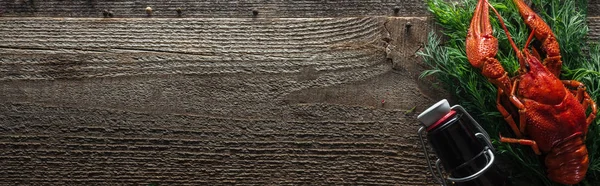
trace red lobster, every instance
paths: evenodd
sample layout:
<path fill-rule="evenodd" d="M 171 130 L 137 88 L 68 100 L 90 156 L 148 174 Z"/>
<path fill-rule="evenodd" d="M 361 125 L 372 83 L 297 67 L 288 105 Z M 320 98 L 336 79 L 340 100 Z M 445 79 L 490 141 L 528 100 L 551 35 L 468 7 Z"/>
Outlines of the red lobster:
<path fill-rule="evenodd" d="M 513 138 L 500 137 L 500 142 L 515 143 L 531 146 L 537 155 L 546 154 L 545 161 L 548 177 L 553 181 L 564 184 L 575 184 L 583 180 L 587 171 L 589 162 L 587 149 L 584 142 L 588 127 L 595 118 L 597 111 L 596 105 L 587 92 L 585 87 L 582 83 L 572 80 L 560 80 L 559 77 L 562 64 L 558 42 L 548 25 L 529 7 L 521 0 L 513 0 L 525 22 L 533 30 L 522 51 L 518 49 L 498 12 L 492 7 L 510 41 L 512 47 L 516 52 L 519 63 L 518 75 L 510 79 L 498 60 L 494 58 L 498 50 L 498 40 L 492 35 L 493 31 L 489 21 L 489 3 L 485 0 L 479 0 L 472 19 L 466 40 L 466 51 L 468 59 L 472 66 L 481 69 L 481 73 L 486 77 L 498 88 L 497 107 L 517 137 Z M 541 47 L 545 58 L 542 64 L 540 55 L 534 48 L 532 55 L 528 49 L 528 45 L 534 37 L 542 43 Z M 518 109 L 518 127 L 511 113 L 506 110 L 510 107 Z M 586 117 L 585 113 L 587 108 L 591 108 L 591 114 Z M 502 103 L 501 98 L 507 101 L 508 105 Z"/>

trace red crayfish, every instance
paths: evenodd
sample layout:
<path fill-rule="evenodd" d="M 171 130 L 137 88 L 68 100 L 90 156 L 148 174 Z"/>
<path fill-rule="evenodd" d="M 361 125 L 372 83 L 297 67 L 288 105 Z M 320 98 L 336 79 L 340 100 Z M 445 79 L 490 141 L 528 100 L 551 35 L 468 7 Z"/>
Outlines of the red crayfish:
<path fill-rule="evenodd" d="M 498 88 L 497 107 L 515 134 L 517 138 L 508 138 L 500 136 L 500 142 L 515 143 L 531 146 L 537 155 L 545 154 L 545 164 L 547 168 L 547 176 L 553 181 L 564 184 L 575 184 L 583 180 L 587 171 L 589 162 L 587 149 L 584 142 L 588 127 L 595 118 L 597 111 L 596 104 L 590 97 L 582 83 L 572 80 L 559 80 L 562 64 L 558 42 L 549 26 L 528 6 L 521 0 L 513 0 L 523 19 L 532 31 L 523 49 L 520 51 L 512 39 L 499 13 L 485 0 L 479 0 L 472 19 L 466 40 L 466 49 L 467 57 L 471 65 L 481 70 L 482 75 L 486 77 Z M 494 11 L 510 42 L 511 46 L 515 51 L 519 62 L 519 68 L 517 77 L 510 78 L 498 60 L 494 58 L 498 50 L 498 41 L 492 34 L 493 30 L 489 20 L 489 6 Z M 541 44 L 541 50 L 545 58 L 542 63 L 540 53 L 534 48 L 532 54 L 527 47 L 534 35 Z M 509 107 L 518 109 L 518 121 L 514 120 L 512 112 L 506 111 Z M 586 111 L 590 107 L 592 112 L 586 117 Z M 509 101 L 502 103 L 501 98 Z"/>

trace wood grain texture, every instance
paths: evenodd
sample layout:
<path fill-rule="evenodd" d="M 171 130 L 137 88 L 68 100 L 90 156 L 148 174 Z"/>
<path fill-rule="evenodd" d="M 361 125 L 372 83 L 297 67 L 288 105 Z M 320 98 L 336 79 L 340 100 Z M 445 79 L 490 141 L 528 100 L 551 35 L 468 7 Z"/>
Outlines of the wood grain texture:
<path fill-rule="evenodd" d="M 588 16 L 593 17 L 595 17 L 600 16 L 600 1 L 594 0 L 589 0 L 588 3 Z"/>
<path fill-rule="evenodd" d="M 254 17 L 252 10 L 258 10 L 258 17 L 297 17 L 301 18 L 312 17 L 344 17 L 398 15 L 407 16 L 422 16 L 427 14 L 424 0 L 354 0 L 332 1 L 298 0 L 271 1 L 259 0 L 255 1 L 211 0 L 204 1 L 186 0 L 152 0 L 142 1 L 120 0 L 103 1 L 93 0 L 73 0 L 69 1 L 57 0 L 46 0 L 42 1 L 32 0 L 0 0 L 0 7 L 3 7 L 4 16 L 27 16 L 50 17 L 102 17 L 105 9 L 113 12 L 115 17 L 147 17 L 145 7 L 152 7 L 154 17 L 177 17 L 176 9 L 181 8 L 184 17 L 197 17 L 234 18 Z"/>
<path fill-rule="evenodd" d="M 419 125 L 414 114 L 434 101 L 422 93 L 414 76 L 421 67 L 414 60 L 414 53 L 423 42 L 429 23 L 425 18 L 390 18 L 380 17 L 358 18 L 254 19 L 99 19 L 6 18 L 0 19 L 0 121 L 0 185 L 74 184 L 79 185 L 149 184 L 170 185 L 234 184 L 387 185 L 414 185 L 431 184 L 416 134 Z M 406 28 L 408 22 L 415 26 Z"/>
<path fill-rule="evenodd" d="M 589 31 L 588 36 L 589 37 L 591 42 L 599 42 L 600 40 L 600 17 L 591 17 L 589 18 L 587 23 L 589 27 Z"/>
<path fill-rule="evenodd" d="M 425 16 L 429 15 L 425 6 L 425 0 L 386 0 L 382 1 L 370 0 L 319 1 L 309 0 L 296 1 L 292 0 L 280 1 L 268 1 L 262 0 L 256 1 L 210 0 L 206 1 L 184 0 L 149 0 L 145 1 L 117 0 L 106 1 L 92 0 L 73 0 L 69 1 L 59 0 L 0 0 L 0 16 L 21 17 L 103 17 L 103 10 L 111 11 L 115 17 L 138 18 L 147 16 L 145 7 L 153 7 L 153 17 L 177 17 L 176 8 L 182 8 L 182 17 L 226 18 L 273 17 L 301 18 L 316 17 L 351 17 L 374 16 Z M 589 1 L 589 16 L 600 16 L 600 3 L 596 1 Z M 259 11 L 257 16 L 253 15 L 253 10 Z"/>

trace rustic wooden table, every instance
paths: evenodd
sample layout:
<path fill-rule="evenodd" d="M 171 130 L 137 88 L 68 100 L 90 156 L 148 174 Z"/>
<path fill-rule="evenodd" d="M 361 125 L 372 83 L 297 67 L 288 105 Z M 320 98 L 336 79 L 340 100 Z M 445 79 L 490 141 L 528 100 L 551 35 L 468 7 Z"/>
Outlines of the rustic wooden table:
<path fill-rule="evenodd" d="M 118 184 L 151 185 L 256 184 L 261 185 L 298 184 L 321 185 L 416 185 L 431 184 L 416 134 L 419 124 L 415 119 L 417 113 L 443 97 L 426 82 L 417 78 L 424 67 L 415 53 L 421 48 L 433 26 L 423 0 L 372 1 L 356 0 L 332 1 L 238 1 L 216 0 L 199 1 L 185 0 L 114 0 L 108 1 L 86 0 L 65 1 L 61 0 L 0 0 L 0 185 L 113 185 Z M 590 9 L 591 38 L 597 40 L 600 19 L 596 17 L 600 3 L 591 2 Z M 152 16 L 147 16 L 146 7 L 152 7 Z"/>

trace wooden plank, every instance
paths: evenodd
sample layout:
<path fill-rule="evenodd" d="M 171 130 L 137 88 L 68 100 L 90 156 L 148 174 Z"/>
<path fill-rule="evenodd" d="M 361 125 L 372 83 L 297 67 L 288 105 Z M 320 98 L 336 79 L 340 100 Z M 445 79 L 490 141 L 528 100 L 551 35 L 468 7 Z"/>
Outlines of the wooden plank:
<path fill-rule="evenodd" d="M 103 17 L 103 10 L 112 11 L 115 17 L 126 17 L 135 18 L 146 17 L 146 7 L 152 7 L 154 17 L 177 17 L 176 9 L 181 7 L 184 17 L 200 17 L 243 18 L 254 17 L 253 10 L 259 11 L 257 17 L 340 17 L 400 15 L 405 16 L 422 16 L 427 14 L 424 0 L 360 0 L 326 1 L 304 0 L 267 1 L 263 0 L 257 1 L 209 0 L 205 1 L 185 0 L 152 0 L 142 1 L 120 0 L 103 1 L 89 0 L 73 0 L 69 1 L 55 0 L 36 1 L 32 0 L 1 0 L 0 5 L 5 16 L 71 17 Z"/>
<path fill-rule="evenodd" d="M 426 168 L 412 131 L 407 125 L 415 125 L 412 117 L 404 116 L 404 112 L 397 110 L 374 110 L 366 108 L 322 104 L 312 105 L 292 105 L 285 109 L 291 114 L 280 120 L 268 119 L 217 118 L 188 114 L 152 114 L 102 108 L 80 108 L 39 104 L 4 103 L 0 106 L 2 126 L 0 145 L 3 171 L 0 175 L 0 184 L 24 184 L 28 185 L 47 184 L 125 184 L 146 185 L 150 183 L 185 185 L 238 183 L 243 184 L 337 184 L 413 185 L 426 183 Z M 346 111 L 355 117 L 345 117 L 346 121 L 339 121 L 340 111 Z"/>
<path fill-rule="evenodd" d="M 589 19 L 588 17 L 588 22 L 587 22 L 589 29 L 588 37 L 589 37 L 591 42 L 599 42 L 600 40 L 600 17 L 590 17 Z"/>
<path fill-rule="evenodd" d="M 588 3 L 588 15 L 589 17 L 593 17 L 600 16 L 600 1 L 593 0 L 589 0 Z"/>
<path fill-rule="evenodd" d="M 386 0 L 382 1 L 370 0 L 319 1 L 309 0 L 296 1 L 292 0 L 280 1 L 237 1 L 229 0 L 225 1 L 219 0 L 198 1 L 192 0 L 154 0 L 142 1 L 120 0 L 103 1 L 91 0 L 73 0 L 69 1 L 55 0 L 36 1 L 32 0 L 0 0 L 0 16 L 21 17 L 27 16 L 48 17 L 103 17 L 103 10 L 111 11 L 114 17 L 138 18 L 147 16 L 145 8 L 150 6 L 153 10 L 153 17 L 178 17 L 176 9 L 181 8 L 183 17 L 238 18 L 261 17 L 293 17 L 297 18 L 320 17 L 346 17 L 379 16 L 425 16 L 429 14 L 425 6 L 425 0 Z M 600 16 L 600 2 L 594 1 L 589 1 L 589 16 Z M 253 10 L 258 11 L 258 15 L 254 17 Z"/>
<path fill-rule="evenodd" d="M 371 18 L 240 19 L 94 19 L 0 18 L 0 124 L 0 167 L 0 184 L 15 185 L 57 184 L 62 185 L 166 184 L 171 185 L 236 184 L 411 185 L 431 184 L 416 135 L 419 125 L 412 110 L 422 110 L 434 101 L 421 92 L 414 76 L 418 67 L 409 65 L 414 59 L 403 48 L 417 49 L 423 42 L 429 22 L 423 18 Z M 408 22 L 415 26 L 406 28 Z"/>

